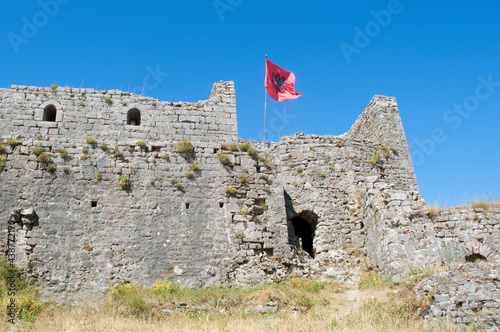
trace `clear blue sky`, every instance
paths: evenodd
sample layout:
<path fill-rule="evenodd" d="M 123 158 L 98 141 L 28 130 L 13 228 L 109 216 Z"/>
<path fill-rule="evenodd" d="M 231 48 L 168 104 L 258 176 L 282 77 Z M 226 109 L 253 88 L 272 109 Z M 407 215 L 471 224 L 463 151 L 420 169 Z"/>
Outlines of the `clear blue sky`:
<path fill-rule="evenodd" d="M 450 204 L 490 194 L 500 197 L 500 2 L 491 0 L 450 2 L 425 0 L 377 1 L 258 1 L 254 0 L 180 1 L 118 1 L 44 0 L 38 1 L 8 1 L 3 4 L 0 27 L 0 87 L 8 87 L 12 84 L 43 86 L 57 85 L 88 88 L 129 90 L 169 101 L 196 101 L 208 98 L 213 81 L 235 80 L 239 133 L 242 138 L 262 139 L 264 93 L 264 56 L 296 75 L 296 90 L 304 94 L 297 99 L 285 102 L 268 101 L 268 137 L 275 141 L 282 135 L 289 135 L 300 131 L 311 134 L 340 134 L 347 131 L 375 94 L 389 95 L 397 98 L 421 191 L 428 203 Z M 157 71 L 156 80 L 149 71 Z"/>

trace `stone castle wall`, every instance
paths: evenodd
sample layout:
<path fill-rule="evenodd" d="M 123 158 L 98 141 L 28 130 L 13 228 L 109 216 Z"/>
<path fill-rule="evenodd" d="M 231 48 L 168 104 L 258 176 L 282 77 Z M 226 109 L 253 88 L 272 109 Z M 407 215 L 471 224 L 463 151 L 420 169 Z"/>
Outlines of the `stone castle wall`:
<path fill-rule="evenodd" d="M 500 215 L 498 211 L 452 210 L 431 218 L 418 188 L 395 98 L 375 96 L 348 133 L 336 137 L 296 134 L 274 143 L 253 142 L 238 138 L 234 86 L 232 82 L 214 83 L 210 99 L 196 103 L 171 103 L 118 91 L 96 91 L 92 89 L 48 88 L 13 86 L 9 89 L 0 89 L 0 135 L 4 140 L 3 168 L 0 172 L 0 228 L 5 239 L 9 217 L 16 223 L 17 261 L 42 283 L 45 295 L 68 301 L 102 294 L 121 281 L 149 285 L 165 275 L 184 286 L 200 287 L 223 283 L 246 284 L 281 280 L 291 275 L 308 275 L 312 263 L 334 264 L 339 251 L 356 252 L 366 255 L 383 274 L 400 274 L 419 268 L 459 262 L 476 253 L 498 263 Z M 37 147 L 52 155 L 52 171 L 34 155 Z M 298 231 L 304 221 L 314 237 L 310 251 L 306 249 L 306 234 Z M 192 153 L 177 153 L 177 144 L 188 139 L 195 149 Z M 129 176 L 131 185 L 123 190 L 119 183 L 119 176 Z M 140 113 L 140 123 L 130 124 L 130 110 Z M 54 107 L 57 112 L 52 120 L 47 112 Z M 222 164 L 220 155 L 226 156 L 230 162 Z M 95 138 L 96 144 L 87 143 L 87 137 Z M 20 145 L 6 143 L 13 137 Z M 145 141 L 146 147 L 137 146 L 137 141 Z"/>

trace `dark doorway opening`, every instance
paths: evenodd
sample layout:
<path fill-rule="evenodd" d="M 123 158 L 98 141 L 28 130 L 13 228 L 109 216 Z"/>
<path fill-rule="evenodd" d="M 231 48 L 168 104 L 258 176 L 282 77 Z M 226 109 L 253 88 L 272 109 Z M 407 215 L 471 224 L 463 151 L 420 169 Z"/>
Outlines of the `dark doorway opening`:
<path fill-rule="evenodd" d="M 315 229 L 308 221 L 298 216 L 297 217 L 292 218 L 292 222 L 294 233 L 299 239 L 301 244 L 301 248 L 309 254 L 313 259 L 315 255 L 313 244 Z"/>
<path fill-rule="evenodd" d="M 140 110 L 136 108 L 133 108 L 129 110 L 127 116 L 127 124 L 130 125 L 139 126 L 141 123 L 141 115 Z"/>
<path fill-rule="evenodd" d="M 56 120 L 57 110 L 55 106 L 51 104 L 44 108 L 43 115 L 43 121 L 55 122 Z"/>

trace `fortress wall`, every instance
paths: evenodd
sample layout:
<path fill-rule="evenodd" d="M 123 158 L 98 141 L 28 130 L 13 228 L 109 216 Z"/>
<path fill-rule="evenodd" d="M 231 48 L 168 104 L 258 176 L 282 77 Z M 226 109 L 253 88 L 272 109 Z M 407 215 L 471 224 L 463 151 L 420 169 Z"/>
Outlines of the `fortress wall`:
<path fill-rule="evenodd" d="M 373 223 L 367 237 L 367 244 L 372 262 L 385 274 L 400 274 L 427 267 L 447 265 L 455 263 L 464 263 L 478 254 L 492 262 L 500 263 L 500 208 L 486 210 L 469 208 L 453 208 L 440 210 L 437 216 L 430 218 L 426 207 L 407 213 L 398 214 L 393 211 L 373 207 Z"/>
<path fill-rule="evenodd" d="M 282 280 L 290 276 L 302 276 L 319 271 L 345 256 L 341 251 L 366 254 L 374 265 L 385 275 L 401 274 L 419 268 L 464 262 L 470 255 L 482 255 L 494 269 L 499 263 L 499 209 L 484 210 L 458 209 L 442 210 L 432 218 L 418 189 L 395 99 L 376 95 L 348 133 L 336 137 L 298 134 L 283 138 L 277 143 L 252 142 L 237 137 L 236 109 L 233 82 L 214 83 L 210 99 L 196 103 L 170 103 L 117 91 L 61 88 L 56 89 L 14 86 L 10 89 L 0 89 L 0 135 L 4 140 L 0 163 L 0 232 L 7 239 L 9 217 L 15 224 L 17 265 L 24 267 L 41 283 L 44 296 L 70 302 L 88 297 L 101 296 L 121 281 L 147 285 L 165 276 L 183 286 L 201 287 L 226 283 L 245 285 Z M 293 225 L 298 217 L 313 225 L 313 261 L 301 247 L 305 237 L 299 238 Z M 141 111 L 141 125 L 127 125 L 127 111 L 135 107 Z M 52 156 L 52 172 L 33 152 L 39 147 Z M 176 153 L 176 146 L 183 139 L 191 140 L 194 148 L 192 153 Z M 55 122 L 43 121 L 43 110 L 49 104 L 57 107 Z M 245 147 L 222 146 L 231 143 L 248 143 L 256 148 L 255 153 Z M 129 176 L 130 186 L 124 189 L 119 184 L 119 176 Z M 440 302 L 434 314 L 449 307 Z M 220 154 L 226 155 L 230 162 L 222 165 Z M 6 251 L 6 241 L 0 241 L 0 250 Z M 86 144 L 90 135 L 98 144 Z M 5 143 L 14 137 L 20 145 Z M 147 144 L 142 148 L 136 145 L 139 140 Z"/>
<path fill-rule="evenodd" d="M 28 268 L 31 275 L 42 283 L 44 294 L 66 302 L 104 293 L 120 281 L 149 285 L 165 275 L 185 286 L 205 286 L 231 281 L 238 283 L 251 283 L 285 276 L 284 266 L 278 266 L 261 275 L 258 268 L 248 266 L 267 257 L 280 258 L 291 254 L 286 242 L 287 234 L 282 191 L 271 185 L 275 175 L 247 152 L 221 151 L 221 144 L 237 140 L 233 85 L 229 83 L 215 83 L 211 99 L 194 104 L 181 103 L 179 107 L 166 102 L 157 102 L 158 109 L 141 110 L 141 126 L 126 125 L 126 115 L 102 102 L 101 92 L 86 93 L 88 113 L 76 108 L 79 98 L 69 95 L 83 92 L 66 89 L 57 91 L 60 106 L 57 122 L 29 120 L 37 111 L 29 108 L 39 104 L 44 92 L 50 93 L 49 89 L 14 87 L 1 93 L 2 136 L 7 139 L 15 136 L 21 145 L 13 146 L 5 144 L 5 165 L 0 173 L 0 222 L 3 238 L 7 237 L 7 222 L 12 212 L 30 208 L 36 212 L 37 225 L 18 223 L 16 227 L 17 263 Z M 41 147 L 53 156 L 50 164 L 56 167 L 52 172 L 33 153 L 34 147 Z M 194 146 L 194 154 L 177 153 L 174 148 L 180 140 L 188 138 Z M 149 98 L 120 94 L 121 98 L 132 98 L 137 108 L 156 102 Z M 219 160 L 217 152 L 226 152 L 231 158 L 231 165 L 223 166 Z M 155 114 L 169 123 L 152 126 L 147 125 Z M 119 184 L 119 176 L 129 176 L 130 188 L 122 189 Z M 234 187 L 239 191 L 234 196 L 225 192 L 227 187 Z M 196 118 L 199 123 L 183 122 L 183 116 Z M 86 144 L 87 136 L 95 138 L 99 144 Z M 147 148 L 135 146 L 138 139 L 147 142 Z M 62 158 L 59 152 L 64 148 L 69 156 Z M 108 149 L 100 149 L 100 143 L 107 143 Z M 191 171 L 194 163 L 198 164 L 199 170 Z M 246 183 L 239 182 L 242 176 L 248 177 Z M 190 171 L 195 175 L 190 179 L 185 176 Z M 189 127 L 204 133 L 191 132 Z M 2 240 L 1 246 L 4 251 L 6 243 Z M 115 100 L 118 95 L 108 92 Z M 92 122 L 101 116 L 103 121 Z M 161 158 L 167 152 L 170 158 Z"/>
<path fill-rule="evenodd" d="M 9 89 L 0 89 L 0 136 L 18 136 L 28 138 L 43 138 L 59 148 L 69 148 L 83 144 L 82 138 L 89 136 L 113 146 L 118 139 L 119 145 L 134 145 L 139 139 L 163 147 L 171 147 L 172 143 L 187 139 L 197 143 L 200 148 L 213 147 L 222 142 L 238 140 L 234 82 L 220 82 L 214 84 L 210 99 L 194 103 L 180 102 L 176 103 L 160 101 L 155 99 L 116 90 L 104 91 L 97 91 L 93 89 L 77 89 L 57 87 L 57 89 L 20 86 L 13 86 Z M 140 125 L 127 125 L 127 115 L 129 110 L 135 108 L 139 109 L 141 116 Z M 56 122 L 43 121 L 44 108 L 49 105 L 54 105 L 57 109 Z"/>
<path fill-rule="evenodd" d="M 417 182 L 412 163 L 404 130 L 397 105 L 396 98 L 376 95 L 371 101 L 361 115 L 360 115 L 351 128 L 345 135 L 353 139 L 362 140 L 368 140 L 388 146 L 397 148 L 402 158 L 401 161 L 406 169 L 407 187 L 412 191 L 419 191 Z"/>
<path fill-rule="evenodd" d="M 403 162 L 404 158 L 398 150 L 384 149 L 382 145 L 365 140 L 356 140 L 346 137 L 322 137 L 311 135 L 297 134 L 291 137 L 283 138 L 272 152 L 279 158 L 280 181 L 289 197 L 287 208 L 289 227 L 293 217 L 304 211 L 310 211 L 317 215 L 318 221 L 314 242 L 314 247 L 318 256 L 325 260 L 338 249 L 344 249 L 365 251 L 365 235 L 369 226 L 363 218 L 367 202 L 372 197 L 379 195 L 381 190 L 385 189 L 394 193 L 405 192 L 404 200 L 420 198 L 418 193 L 408 192 L 408 184 L 412 181 Z M 408 203 L 401 200 L 392 204 L 398 204 L 398 208 L 404 209 Z M 298 239 L 291 236 L 290 243 L 298 244 Z M 374 160 L 374 154 L 379 154 L 378 160 Z"/>

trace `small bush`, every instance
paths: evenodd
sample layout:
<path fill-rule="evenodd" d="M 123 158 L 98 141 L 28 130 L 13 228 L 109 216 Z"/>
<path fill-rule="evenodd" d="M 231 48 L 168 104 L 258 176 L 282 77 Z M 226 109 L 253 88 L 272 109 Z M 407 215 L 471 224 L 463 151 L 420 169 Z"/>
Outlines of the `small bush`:
<path fill-rule="evenodd" d="M 189 140 L 184 140 L 180 142 L 179 142 L 176 147 L 176 151 L 179 153 L 191 153 L 194 151 L 194 147 L 193 146 Z"/>
<path fill-rule="evenodd" d="M 199 167 L 198 163 L 192 163 L 190 166 L 191 170 L 195 172 L 199 172 L 200 171 L 200 167 Z"/>
<path fill-rule="evenodd" d="M 43 147 L 34 147 L 32 150 L 33 154 L 38 157 L 40 155 L 44 152 L 44 151 Z"/>
<path fill-rule="evenodd" d="M 117 149 L 115 149 L 114 152 L 116 158 L 120 158 L 123 157 L 123 152 Z"/>
<path fill-rule="evenodd" d="M 38 156 L 37 161 L 41 163 L 48 164 L 53 160 L 51 160 L 52 156 L 48 153 L 44 152 Z"/>
<path fill-rule="evenodd" d="M 67 159 L 69 156 L 69 154 L 66 149 L 64 149 L 60 151 L 59 154 L 62 159 Z"/>
<path fill-rule="evenodd" d="M 124 189 L 130 186 L 130 178 L 127 176 L 122 175 L 122 176 L 119 177 L 119 182 L 120 186 Z"/>
<path fill-rule="evenodd" d="M 101 179 L 102 181 L 102 172 L 100 171 L 99 170 L 96 174 L 96 178 L 95 176 L 96 180 L 100 181 Z"/>
<path fill-rule="evenodd" d="M 241 143 L 243 144 L 239 144 L 239 149 L 242 151 L 246 151 L 244 152 L 248 151 L 248 149 L 252 146 L 248 143 Z"/>
<path fill-rule="evenodd" d="M 167 279 L 169 277 L 165 277 L 162 279 L 157 280 L 151 288 L 152 292 L 158 295 L 165 296 L 172 294 L 178 291 L 179 287 L 178 286 Z"/>
<path fill-rule="evenodd" d="M 94 138 L 89 136 L 89 137 L 86 138 L 86 143 L 90 145 L 94 145 L 98 143 L 97 142 Z"/>
<path fill-rule="evenodd" d="M 178 182 L 176 178 L 174 177 L 170 179 L 170 181 L 173 185 L 174 184 Z"/>
<path fill-rule="evenodd" d="M 113 102 L 111 98 L 112 97 L 106 97 L 104 100 L 105 103 L 109 105 L 111 105 Z"/>
<path fill-rule="evenodd" d="M 87 154 L 88 152 L 88 148 L 84 147 L 83 149 L 82 147 L 82 152 L 83 154 Z"/>
<path fill-rule="evenodd" d="M 162 159 L 166 160 L 170 159 L 170 157 L 168 153 L 166 152 L 162 154 L 161 157 Z"/>
<path fill-rule="evenodd" d="M 185 190 L 183 186 L 180 182 L 177 182 L 175 185 L 176 188 L 181 191 L 184 192 Z"/>
<path fill-rule="evenodd" d="M 225 189 L 226 196 L 227 195 L 234 195 L 238 192 L 237 191 L 234 187 L 229 187 Z"/>
<path fill-rule="evenodd" d="M 435 207 L 431 207 L 429 210 L 429 217 L 432 217 L 430 218 L 437 216 L 438 212 L 438 209 Z"/>
<path fill-rule="evenodd" d="M 337 141 L 336 146 L 339 147 L 343 147 L 345 144 L 346 143 L 342 140 L 338 140 L 340 141 Z"/>
<path fill-rule="evenodd" d="M 190 171 L 189 171 L 185 173 L 185 177 L 190 178 L 188 179 L 193 179 L 194 177 L 194 173 Z"/>
<path fill-rule="evenodd" d="M 53 164 L 48 164 L 45 168 L 45 170 L 50 172 L 53 173 L 56 171 L 56 166 Z"/>
<path fill-rule="evenodd" d="M 218 157 L 221 164 L 226 165 L 230 164 L 230 159 L 228 155 L 221 153 L 217 155 L 219 156 Z"/>
<path fill-rule="evenodd" d="M 5 168 L 6 162 L 6 158 L 2 156 L 0 156 L 0 170 L 3 170 Z"/>
<path fill-rule="evenodd" d="M 326 176 L 326 174 L 324 173 L 320 173 L 320 176 L 323 178 L 327 177 Z"/>
<path fill-rule="evenodd" d="M 297 170 L 298 173 L 302 173 L 303 172 L 303 168 L 302 167 L 298 167 Z"/>
<path fill-rule="evenodd" d="M 142 148 L 143 149 L 147 147 L 147 143 L 143 141 L 139 141 L 135 144 L 138 146 Z"/>
<path fill-rule="evenodd" d="M 104 143 L 104 142 L 100 144 L 99 147 L 101 150 L 106 151 L 107 151 L 108 147 L 106 143 Z"/>
<path fill-rule="evenodd" d="M 69 174 L 70 172 L 70 168 L 67 166 L 66 165 L 63 169 L 63 170 L 65 174 Z"/>
<path fill-rule="evenodd" d="M 263 190 L 268 193 L 271 191 L 270 187 L 266 185 L 267 186 L 264 186 Z"/>
<path fill-rule="evenodd" d="M 6 151 L 5 147 L 1 144 L 0 145 L 0 154 L 6 154 Z"/>
<path fill-rule="evenodd" d="M 246 151 L 249 155 L 254 156 L 256 155 L 256 149 L 252 147 L 249 147 Z"/>
<path fill-rule="evenodd" d="M 18 146 L 16 145 L 21 145 L 22 143 L 13 138 L 10 139 L 5 143 L 13 147 Z"/>
<path fill-rule="evenodd" d="M 222 144 L 221 147 L 222 150 L 230 150 L 230 148 L 228 144 Z"/>
<path fill-rule="evenodd" d="M 247 183 L 248 182 L 248 178 L 245 176 L 240 176 L 239 178 L 239 182 L 243 184 Z"/>
<path fill-rule="evenodd" d="M 132 153 L 135 151 L 135 148 L 133 147 L 129 147 L 128 150 L 131 154 Z"/>
<path fill-rule="evenodd" d="M 53 90 L 54 91 L 58 89 L 56 88 L 60 87 L 56 84 L 52 84 L 50 87 L 52 91 Z"/>
<path fill-rule="evenodd" d="M 233 143 L 229 145 L 229 149 L 232 151 L 238 151 L 239 147 L 238 144 L 234 143 Z"/>

